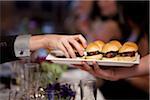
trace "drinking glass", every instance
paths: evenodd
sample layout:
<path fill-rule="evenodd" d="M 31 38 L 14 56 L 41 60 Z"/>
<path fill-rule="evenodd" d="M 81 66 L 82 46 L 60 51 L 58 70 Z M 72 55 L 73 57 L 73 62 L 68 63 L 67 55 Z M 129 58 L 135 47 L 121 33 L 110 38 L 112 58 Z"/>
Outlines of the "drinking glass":
<path fill-rule="evenodd" d="M 7 95 L 8 99 L 5 100 L 20 100 L 24 98 L 24 93 L 25 95 L 24 88 L 24 66 L 22 61 L 20 60 L 15 60 L 17 61 L 10 62 L 11 67 L 10 65 L 11 70 L 10 68 L 11 75 L 9 76 L 11 76 L 10 79 L 10 88 L 8 92 L 8 97 Z"/>
<path fill-rule="evenodd" d="M 37 93 L 40 86 L 40 80 L 39 82 L 40 78 L 40 75 L 39 64 L 35 63 L 25 63 L 24 66 L 24 88 L 26 93 L 26 97 L 28 97 L 25 99 L 30 99 L 31 100 L 33 97 L 34 100 L 38 100 L 34 98 L 36 96 L 36 92 Z"/>
<path fill-rule="evenodd" d="M 94 80 L 83 80 L 81 81 L 82 95 L 82 100 L 96 100 L 96 96 L 97 94 L 96 91 L 97 93 L 96 82 Z"/>
<path fill-rule="evenodd" d="M 24 66 L 22 61 L 21 60 L 17 60 L 17 61 L 12 62 L 12 66 L 11 70 L 12 74 L 11 77 L 11 84 L 12 82 L 11 87 L 11 89 L 14 89 L 12 90 L 16 89 L 18 91 L 23 91 L 24 87 L 23 88 L 24 84 Z M 12 85 L 14 84 L 15 84 L 17 85 Z"/>

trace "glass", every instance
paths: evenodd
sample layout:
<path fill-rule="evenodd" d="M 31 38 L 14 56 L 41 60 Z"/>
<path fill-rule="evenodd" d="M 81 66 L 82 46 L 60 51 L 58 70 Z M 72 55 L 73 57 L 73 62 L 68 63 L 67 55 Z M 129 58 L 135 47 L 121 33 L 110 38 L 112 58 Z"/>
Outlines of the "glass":
<path fill-rule="evenodd" d="M 11 68 L 11 80 L 10 78 L 11 82 L 11 87 L 9 93 L 8 100 L 19 100 L 25 96 L 23 96 L 24 94 L 23 90 L 24 92 L 24 79 L 23 66 L 24 68 L 22 61 L 20 60 L 18 60 L 10 63 L 12 64 Z"/>
<path fill-rule="evenodd" d="M 40 68 L 39 64 L 35 63 L 23 63 L 19 61 L 15 62 L 14 62 L 11 71 L 12 69 L 13 74 L 12 78 L 16 78 L 17 80 L 17 84 L 19 85 L 14 85 L 10 86 L 12 87 L 10 91 L 9 90 L 9 95 L 7 100 L 96 100 L 96 89 L 95 80 L 80 80 L 60 81 L 58 80 L 51 84 L 50 85 L 48 81 L 46 82 L 44 81 L 45 79 L 43 78 L 47 76 L 43 75 L 42 76 L 42 71 Z M 48 86 L 50 88 L 47 90 Z M 44 82 L 44 84 L 42 83 Z"/>
<path fill-rule="evenodd" d="M 34 98 L 37 97 L 36 95 L 40 86 L 40 80 L 39 82 L 40 78 L 40 75 L 39 64 L 35 63 L 25 63 L 24 66 L 24 88 L 26 93 L 26 97 L 28 97 L 25 99 L 30 99 L 30 100 L 34 99 L 35 100 L 39 100 Z"/>
<path fill-rule="evenodd" d="M 82 96 L 82 100 L 96 100 L 96 97 L 97 93 L 96 92 L 97 90 L 96 86 L 96 82 L 92 80 L 83 80 L 82 79 L 81 84 L 82 92 L 84 93 L 80 93 L 84 96 Z"/>
<path fill-rule="evenodd" d="M 26 63 L 22 62 L 23 63 L 18 62 L 14 62 L 13 65 L 12 70 L 13 74 L 12 77 L 13 79 L 17 79 L 18 82 L 16 82 L 20 85 L 14 85 L 10 86 L 13 88 L 9 91 L 9 99 L 6 100 L 47 100 L 45 95 L 44 86 L 42 89 L 41 86 L 43 86 L 41 82 L 41 81 L 43 77 L 42 77 L 40 68 L 38 63 L 29 63 L 31 62 Z"/>
<path fill-rule="evenodd" d="M 72 90 L 76 92 L 75 98 L 73 99 L 78 100 L 96 100 L 97 91 L 96 93 L 97 90 L 96 85 L 96 81 L 94 80 L 77 80 L 75 81 L 71 81 L 66 83 L 70 85 L 71 85 Z"/>
<path fill-rule="evenodd" d="M 9 100 L 9 91 L 11 90 L 7 89 L 3 89 L 1 90 L 0 91 L 0 100 Z"/>
<path fill-rule="evenodd" d="M 26 96 L 25 92 L 21 91 L 11 90 L 9 91 L 9 95 L 7 100 L 26 100 Z M 6 99 L 5 98 L 5 100 L 6 100 Z"/>
<path fill-rule="evenodd" d="M 5 90 L 2 90 L 0 91 L 4 93 L 6 97 L 5 96 L 5 100 L 19 100 L 23 99 L 24 95 L 23 89 L 24 87 L 24 69 L 23 69 L 24 67 L 22 61 L 18 60 L 17 61 L 9 62 L 3 66 L 6 67 L 5 70 L 1 70 L 3 71 L 8 75 L 9 73 L 10 88 Z M 6 69 L 7 71 L 7 72 L 5 71 Z"/>
<path fill-rule="evenodd" d="M 12 66 L 11 71 L 12 72 L 11 79 L 11 90 L 22 91 L 24 90 L 24 66 L 22 61 L 20 60 L 12 62 Z"/>

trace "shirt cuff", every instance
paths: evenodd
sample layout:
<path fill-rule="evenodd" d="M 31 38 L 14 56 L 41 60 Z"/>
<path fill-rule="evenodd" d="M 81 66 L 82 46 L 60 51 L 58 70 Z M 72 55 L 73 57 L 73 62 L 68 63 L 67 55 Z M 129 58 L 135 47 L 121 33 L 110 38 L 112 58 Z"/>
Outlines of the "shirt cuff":
<path fill-rule="evenodd" d="M 14 49 L 16 57 L 23 57 L 30 56 L 31 52 L 30 54 L 29 44 L 29 40 L 31 36 L 32 35 L 21 35 L 17 37 L 14 44 Z"/>

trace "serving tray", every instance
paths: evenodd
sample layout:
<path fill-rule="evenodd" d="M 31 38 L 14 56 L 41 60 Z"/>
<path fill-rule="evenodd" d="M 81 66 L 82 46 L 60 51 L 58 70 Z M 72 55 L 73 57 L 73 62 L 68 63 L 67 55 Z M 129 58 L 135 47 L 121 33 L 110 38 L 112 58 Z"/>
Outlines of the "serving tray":
<path fill-rule="evenodd" d="M 140 62 L 140 55 L 137 55 L 136 60 L 132 62 L 133 61 L 129 62 L 131 61 L 113 61 L 99 60 L 88 59 L 76 58 L 59 58 L 53 57 L 53 56 L 49 54 L 46 58 L 46 60 L 50 61 L 54 63 L 63 64 L 71 65 L 76 64 L 82 64 L 83 61 L 84 63 L 84 61 L 91 65 L 93 61 L 95 61 L 99 64 L 98 65 L 105 66 L 109 66 L 120 67 L 118 66 L 123 67 L 130 67 L 134 65 L 135 64 L 139 64 Z"/>

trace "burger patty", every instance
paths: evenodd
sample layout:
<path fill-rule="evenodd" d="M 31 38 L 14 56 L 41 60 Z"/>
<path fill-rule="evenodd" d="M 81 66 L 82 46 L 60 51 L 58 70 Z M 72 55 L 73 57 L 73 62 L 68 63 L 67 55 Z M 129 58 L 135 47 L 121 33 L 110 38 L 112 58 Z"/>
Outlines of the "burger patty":
<path fill-rule="evenodd" d="M 135 51 L 131 52 L 127 52 L 119 53 L 119 55 L 123 57 L 127 57 L 127 56 L 131 57 L 135 56 L 136 51 L 135 53 Z"/>
<path fill-rule="evenodd" d="M 127 56 L 131 57 L 135 56 L 136 51 L 135 53 L 135 51 L 132 52 L 128 52 L 118 53 L 118 51 L 112 51 L 105 53 L 104 53 L 97 51 L 93 51 L 95 52 L 87 52 L 87 56 L 91 56 L 100 54 L 104 54 L 102 55 L 107 58 L 112 58 L 118 55 L 123 57 L 127 57 Z M 80 55 L 79 54 L 79 56 L 80 56 Z"/>
<path fill-rule="evenodd" d="M 131 52 L 118 53 L 118 51 L 112 51 L 105 53 L 103 56 L 108 58 L 112 58 L 118 55 L 124 57 L 128 57 L 126 56 L 131 57 L 135 56 L 136 51 L 135 53 L 135 51 Z"/>
<path fill-rule="evenodd" d="M 92 55 L 104 54 L 98 51 L 93 51 L 95 52 L 87 52 L 87 56 L 94 56 Z"/>
<path fill-rule="evenodd" d="M 106 53 L 102 56 L 109 58 L 112 58 L 118 55 L 118 51 L 111 51 Z"/>

